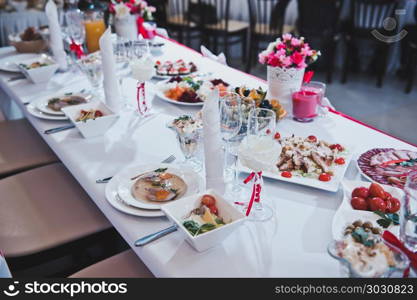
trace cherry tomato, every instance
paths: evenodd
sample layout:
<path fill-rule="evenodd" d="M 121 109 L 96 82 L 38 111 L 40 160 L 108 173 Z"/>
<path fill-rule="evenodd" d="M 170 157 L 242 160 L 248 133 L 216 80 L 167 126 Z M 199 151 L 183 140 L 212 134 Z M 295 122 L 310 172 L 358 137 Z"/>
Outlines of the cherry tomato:
<path fill-rule="evenodd" d="M 344 150 L 344 148 L 339 144 L 332 144 L 334 145 L 330 145 L 330 149 L 333 149 L 331 150 L 335 149 L 339 151 L 340 152 Z"/>
<path fill-rule="evenodd" d="M 368 210 L 368 204 L 364 198 L 357 197 L 353 197 L 351 200 L 351 204 L 354 209 L 359 210 Z"/>
<path fill-rule="evenodd" d="M 201 201 L 202 204 L 208 207 L 214 206 L 216 201 L 214 197 L 210 195 L 203 195 Z"/>
<path fill-rule="evenodd" d="M 336 164 L 340 165 L 344 165 L 345 163 L 345 162 L 344 158 L 337 158 L 335 161 Z"/>
<path fill-rule="evenodd" d="M 390 200 L 388 200 L 391 204 L 391 213 L 394 213 L 399 211 L 400 209 L 401 204 L 399 200 L 396 198 L 392 198 L 394 197 L 390 198 Z"/>
<path fill-rule="evenodd" d="M 274 136 L 274 139 L 279 140 L 281 137 L 280 133 L 276 132 Z"/>
<path fill-rule="evenodd" d="M 211 213 L 217 215 L 218 214 L 218 210 L 216 206 L 214 205 L 207 207 L 209 208 Z"/>
<path fill-rule="evenodd" d="M 288 171 L 285 171 L 281 173 L 281 176 L 287 178 L 291 178 L 292 177 L 292 173 Z"/>
<path fill-rule="evenodd" d="M 392 197 L 392 195 L 388 192 L 385 191 L 384 193 L 385 197 L 384 199 L 386 200 L 390 200 Z"/>
<path fill-rule="evenodd" d="M 383 199 L 385 199 L 385 192 L 383 188 L 378 184 L 376 183 L 372 183 L 369 188 L 369 193 L 370 197 L 377 197 Z"/>
<path fill-rule="evenodd" d="M 331 180 L 331 176 L 330 175 L 326 173 L 322 173 L 321 175 L 320 173 L 319 180 L 322 181 L 327 182 Z"/>
<path fill-rule="evenodd" d="M 374 197 L 370 199 L 369 203 L 371 211 L 378 211 L 385 212 L 387 206 L 384 200 L 378 197 Z"/>
<path fill-rule="evenodd" d="M 369 197 L 369 192 L 368 188 L 364 187 L 357 187 L 359 188 L 355 188 L 352 193 L 352 197 L 359 197 L 365 199 Z"/>
<path fill-rule="evenodd" d="M 309 141 L 314 143 L 317 142 L 317 137 L 313 135 L 310 135 L 309 137 L 308 135 L 308 139 Z"/>
<path fill-rule="evenodd" d="M 385 214 L 386 213 L 391 213 L 392 211 L 392 205 L 391 201 L 387 200 L 385 200 L 386 206 Z"/>
<path fill-rule="evenodd" d="M 102 117 L 103 115 L 103 113 L 99 110 L 98 109 L 95 113 L 95 117 Z"/>
<path fill-rule="evenodd" d="M 271 134 L 271 130 L 269 129 L 267 129 L 266 132 L 267 135 Z"/>

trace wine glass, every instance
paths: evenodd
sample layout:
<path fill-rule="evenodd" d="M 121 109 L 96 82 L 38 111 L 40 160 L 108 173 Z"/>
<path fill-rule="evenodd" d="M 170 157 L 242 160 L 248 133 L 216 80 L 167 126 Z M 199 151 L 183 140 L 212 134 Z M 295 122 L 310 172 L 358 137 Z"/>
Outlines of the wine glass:
<path fill-rule="evenodd" d="M 202 131 L 201 129 L 187 130 L 176 129 L 177 137 L 179 142 L 180 148 L 185 158 L 184 165 L 189 166 L 196 172 L 201 171 L 202 167 L 201 163 L 196 159 L 196 155 L 201 147 L 201 139 Z"/>
<path fill-rule="evenodd" d="M 236 93 L 232 92 L 228 92 L 223 94 L 220 98 L 220 122 L 221 134 L 222 138 L 225 143 L 225 157 L 230 156 L 229 155 L 233 157 L 233 178 L 232 191 L 236 193 L 240 191 L 238 180 L 237 163 L 237 149 L 236 145 L 238 142 L 236 139 L 241 129 L 242 123 L 242 112 L 241 97 Z"/>
<path fill-rule="evenodd" d="M 103 83 L 103 76 L 102 63 L 101 58 L 98 53 L 94 53 L 80 59 L 76 61 L 79 68 L 86 76 L 92 87 L 91 94 L 95 97 L 99 97 L 100 93 Z"/>
<path fill-rule="evenodd" d="M 239 158 L 245 166 L 252 170 L 254 178 L 253 179 L 258 187 L 260 192 L 263 188 L 262 171 L 265 171 L 275 164 L 274 162 L 279 151 L 277 151 L 279 146 L 274 139 L 276 124 L 276 115 L 274 111 L 262 108 L 256 108 L 251 110 L 248 121 L 247 135 L 242 142 L 239 151 Z M 249 215 L 249 219 L 253 221 L 268 221 L 273 215 L 273 209 L 262 201 L 255 201 Z M 248 203 L 249 207 L 253 203 Z"/>

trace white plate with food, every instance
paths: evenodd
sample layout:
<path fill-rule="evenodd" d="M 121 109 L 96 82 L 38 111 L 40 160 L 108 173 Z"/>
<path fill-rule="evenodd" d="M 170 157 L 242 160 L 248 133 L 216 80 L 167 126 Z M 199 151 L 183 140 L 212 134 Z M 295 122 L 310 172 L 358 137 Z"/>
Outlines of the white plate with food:
<path fill-rule="evenodd" d="M 196 73 L 198 69 L 195 63 L 191 62 L 187 62 L 182 59 L 179 59 L 175 61 L 168 60 L 164 61 L 159 61 L 159 60 L 155 62 L 155 73 L 154 77 L 158 79 L 165 79 L 177 76 L 187 76 Z"/>
<path fill-rule="evenodd" d="M 213 89 L 218 89 L 220 94 L 226 92 L 230 89 L 230 85 L 221 79 L 202 78 L 197 76 L 188 76 L 182 77 L 178 76 L 168 80 L 162 81 L 156 84 L 156 95 L 162 100 L 174 104 L 188 106 L 200 106 L 204 105 L 204 101 L 208 98 Z"/>
<path fill-rule="evenodd" d="M 198 193 L 199 189 L 199 175 L 193 171 L 179 166 L 163 164 L 149 164 L 130 167 L 121 172 L 121 175 L 124 179 L 120 181 L 117 192 L 123 201 L 130 205 L 141 209 L 158 210 L 164 205 L 184 197 Z"/>
<path fill-rule="evenodd" d="M 345 227 L 358 220 L 365 222 L 368 221 L 382 230 L 389 230 L 398 236 L 399 230 L 398 221 L 400 208 L 400 200 L 404 194 L 402 190 L 391 186 L 361 181 L 357 181 L 343 180 L 343 200 L 333 218 L 332 227 L 333 239 L 339 239 L 344 233 Z"/>
<path fill-rule="evenodd" d="M 332 192 L 337 192 L 341 181 L 353 156 L 353 147 L 334 143 L 329 143 L 314 136 L 302 137 L 292 135 L 292 136 L 276 139 L 280 145 L 279 149 L 268 155 L 256 158 L 256 163 L 263 172 L 263 176 L 269 178 L 298 184 L 315 188 Z M 249 152 L 248 155 L 239 154 L 238 167 L 240 171 L 247 173 L 253 172 L 247 166 L 254 161 Z M 276 155 L 276 159 L 272 157 Z"/>
<path fill-rule="evenodd" d="M 20 72 L 20 70 L 18 64 L 24 61 L 41 57 L 41 56 L 42 55 L 38 54 L 24 53 L 26 54 L 17 54 L 10 56 L 5 57 L 1 59 L 0 60 L 0 70 L 4 71 L 13 72 Z"/>
<path fill-rule="evenodd" d="M 124 213 L 135 216 L 146 217 L 163 217 L 164 213 L 159 210 L 145 210 L 134 207 L 127 204 L 118 196 L 117 190 L 121 177 L 116 175 L 106 184 L 105 195 L 107 200 L 110 204 L 112 206 L 116 209 Z"/>
<path fill-rule="evenodd" d="M 357 166 L 359 171 L 366 179 L 383 184 L 390 185 L 401 188 L 404 187 L 407 175 L 410 171 L 417 170 L 417 151 L 404 150 L 389 148 L 374 148 L 360 155 L 357 161 Z"/>
<path fill-rule="evenodd" d="M 60 110 L 64 107 L 82 104 L 87 103 L 91 99 L 91 95 L 84 94 L 80 93 L 66 93 L 64 94 L 57 94 L 57 95 L 36 101 L 35 104 L 38 110 L 47 114 L 61 116 L 66 115 Z"/>
<path fill-rule="evenodd" d="M 32 115 L 38 118 L 48 120 L 53 120 L 57 121 L 64 120 L 69 120 L 69 118 L 64 115 L 53 115 L 45 113 L 37 109 L 37 108 L 33 103 L 32 105 L 31 103 L 26 105 L 27 111 Z"/>

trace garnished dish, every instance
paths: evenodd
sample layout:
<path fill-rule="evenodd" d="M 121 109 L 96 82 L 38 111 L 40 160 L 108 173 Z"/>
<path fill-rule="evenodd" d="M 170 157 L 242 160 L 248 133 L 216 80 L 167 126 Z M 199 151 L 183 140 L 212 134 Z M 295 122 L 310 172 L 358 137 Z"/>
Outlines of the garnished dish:
<path fill-rule="evenodd" d="M 229 84 L 220 79 L 203 79 L 198 77 L 188 76 L 184 77 L 176 76 L 165 82 L 160 83 L 161 98 L 166 99 L 170 102 L 179 103 L 196 104 L 203 103 L 211 93 L 213 89 L 218 89 L 221 94 L 227 91 L 229 87 Z"/>
<path fill-rule="evenodd" d="M 370 222 L 357 220 L 345 228 L 343 239 L 336 242 L 334 252 L 329 249 L 331 254 L 345 260 L 350 264 L 350 268 L 360 277 L 380 277 L 389 272 L 398 265 L 396 254 L 389 246 L 384 243 L 381 237 L 381 229 L 375 226 Z"/>
<path fill-rule="evenodd" d="M 79 117 L 75 120 L 78 122 L 85 122 L 88 120 L 94 120 L 100 117 L 103 117 L 104 115 L 102 111 L 98 109 L 92 109 L 88 110 L 81 110 L 80 113 Z"/>
<path fill-rule="evenodd" d="M 345 158 L 346 154 L 345 148 L 339 144 L 332 144 L 322 140 L 319 140 L 316 136 L 311 135 L 306 138 L 293 135 L 292 136 L 284 138 L 277 136 L 282 148 L 278 161 L 276 166 L 281 173 L 281 177 L 290 178 L 293 176 L 299 176 L 313 178 L 326 182 L 332 180 L 332 177 L 335 173 L 335 169 L 346 164 Z"/>
<path fill-rule="evenodd" d="M 372 180 L 382 184 L 392 185 L 400 188 L 404 187 L 407 175 L 410 171 L 417 170 L 417 152 L 406 150 L 399 150 L 391 148 L 375 148 L 364 153 L 360 156 L 357 162 L 359 168 L 363 174 Z"/>
<path fill-rule="evenodd" d="M 63 107 L 64 107 L 81 104 L 87 102 L 86 98 L 83 97 L 78 95 L 64 95 L 66 96 L 59 97 L 55 97 L 48 100 L 47 107 L 53 111 L 56 112 L 60 112 Z"/>
<path fill-rule="evenodd" d="M 136 180 L 132 187 L 132 196 L 136 199 L 152 201 L 158 202 L 162 202 L 171 201 L 177 199 L 185 194 L 187 189 L 187 185 L 181 177 L 172 173 L 166 172 L 168 168 L 158 168 L 156 170 L 142 174 L 132 178 L 132 180 Z"/>
<path fill-rule="evenodd" d="M 216 205 L 216 197 L 207 194 L 202 196 L 200 202 L 200 206 L 190 211 L 188 215 L 184 217 L 183 221 L 183 225 L 189 232 L 192 236 L 196 236 L 215 229 L 220 227 L 226 224 L 223 218 L 219 217 L 218 213 L 218 209 Z"/>
<path fill-rule="evenodd" d="M 287 112 L 277 99 L 266 99 L 267 91 L 265 91 L 260 87 L 257 89 L 249 89 L 244 86 L 240 87 L 236 87 L 235 92 L 244 98 L 250 99 L 255 101 L 257 107 L 262 108 L 270 109 L 275 112 L 278 120 L 284 118 L 287 114 Z"/>
<path fill-rule="evenodd" d="M 164 62 L 158 61 L 157 60 L 155 64 L 156 74 L 162 76 L 172 76 L 187 75 L 197 71 L 197 66 L 192 62 L 185 62 L 184 60 L 180 59 L 174 62 L 170 61 L 169 60 Z"/>
<path fill-rule="evenodd" d="M 44 61 L 45 62 L 36 61 L 29 64 L 20 63 L 19 65 L 25 69 L 28 70 L 34 69 L 51 65 L 51 63 Z"/>
<path fill-rule="evenodd" d="M 185 115 L 179 116 L 180 117 L 174 119 L 170 125 L 169 123 L 169 127 L 177 131 L 178 132 L 185 132 L 190 133 L 202 129 L 203 125 L 201 117 L 201 113 L 198 113 L 195 118 L 189 115 Z"/>

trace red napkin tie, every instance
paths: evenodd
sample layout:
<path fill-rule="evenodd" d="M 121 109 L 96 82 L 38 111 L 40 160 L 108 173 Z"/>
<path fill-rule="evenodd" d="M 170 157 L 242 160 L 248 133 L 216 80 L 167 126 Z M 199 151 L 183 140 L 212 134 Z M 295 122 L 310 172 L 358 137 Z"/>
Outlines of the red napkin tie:
<path fill-rule="evenodd" d="M 310 82 L 314 75 L 314 71 L 309 71 L 305 73 L 303 79 L 303 83 L 310 83 Z"/>
<path fill-rule="evenodd" d="M 246 213 L 246 217 L 250 214 L 253 204 L 253 202 L 260 202 L 261 184 L 262 171 L 260 172 L 252 172 L 244 181 L 245 185 L 254 179 L 254 181 L 252 189 L 252 193 Z"/>
<path fill-rule="evenodd" d="M 75 53 L 78 59 L 79 59 L 84 56 L 84 52 L 81 44 L 77 44 L 73 39 L 71 39 L 70 50 L 71 52 Z"/>

